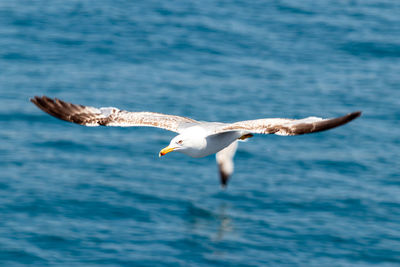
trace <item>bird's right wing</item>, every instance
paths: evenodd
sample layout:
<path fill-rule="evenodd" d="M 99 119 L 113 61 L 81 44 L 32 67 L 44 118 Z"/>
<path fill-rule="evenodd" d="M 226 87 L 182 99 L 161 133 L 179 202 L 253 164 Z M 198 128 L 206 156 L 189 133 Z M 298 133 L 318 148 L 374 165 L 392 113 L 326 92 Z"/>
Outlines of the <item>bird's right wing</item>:
<path fill-rule="evenodd" d="M 340 117 L 329 119 L 324 119 L 316 117 L 310 117 L 303 119 L 295 120 L 297 119 L 287 119 L 273 118 L 253 120 L 243 121 L 225 125 L 217 129 L 216 133 L 231 131 L 241 131 L 249 133 L 287 135 L 298 135 L 323 131 L 340 126 L 347 123 L 360 116 L 362 112 L 358 111 Z"/>
<path fill-rule="evenodd" d="M 199 122 L 192 119 L 184 117 L 151 112 L 131 112 L 112 107 L 97 108 L 88 106 L 78 105 L 70 103 L 57 99 L 52 99 L 45 96 L 40 97 L 36 96 L 30 100 L 38 107 L 45 112 L 53 116 L 63 120 L 87 126 L 116 126 L 127 127 L 136 126 L 155 127 L 164 129 L 175 132 L 179 132 L 188 126 Z"/>

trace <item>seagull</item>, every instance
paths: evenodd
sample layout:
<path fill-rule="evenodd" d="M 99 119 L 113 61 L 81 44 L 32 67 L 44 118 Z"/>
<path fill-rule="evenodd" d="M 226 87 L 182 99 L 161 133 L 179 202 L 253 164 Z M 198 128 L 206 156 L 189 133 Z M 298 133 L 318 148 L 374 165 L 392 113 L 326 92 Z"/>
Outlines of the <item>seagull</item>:
<path fill-rule="evenodd" d="M 362 115 L 360 111 L 353 112 L 343 116 L 329 119 L 324 119 L 316 117 L 309 117 L 302 119 L 268 118 L 242 121 L 231 123 L 197 121 L 191 118 L 152 112 L 131 112 L 112 107 L 104 107 L 98 108 L 70 103 L 54 98 L 36 96 L 29 100 L 43 111 L 59 119 L 86 126 L 108 126 L 131 127 L 136 126 L 160 128 L 178 133 L 170 142 L 170 144 L 159 152 L 160 157 L 174 151 L 182 153 L 195 158 L 199 158 L 215 154 L 219 170 L 221 186 L 225 188 L 234 169 L 233 160 L 239 141 L 244 141 L 256 134 L 273 134 L 285 136 L 299 135 L 323 131 L 343 125 Z"/>

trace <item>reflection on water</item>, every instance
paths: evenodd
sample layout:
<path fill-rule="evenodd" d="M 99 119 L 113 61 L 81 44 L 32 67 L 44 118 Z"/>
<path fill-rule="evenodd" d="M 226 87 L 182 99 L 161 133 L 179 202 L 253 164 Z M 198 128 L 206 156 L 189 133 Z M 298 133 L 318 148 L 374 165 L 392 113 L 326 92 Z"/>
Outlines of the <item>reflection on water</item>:
<path fill-rule="evenodd" d="M 190 203 L 187 210 L 189 226 L 188 227 L 190 232 L 192 233 L 209 236 L 211 240 L 215 241 L 219 241 L 223 240 L 226 235 L 234 230 L 232 217 L 229 214 L 230 204 L 221 201 L 214 211 L 205 207 L 200 207 L 200 204 L 196 204 Z"/>
<path fill-rule="evenodd" d="M 218 227 L 215 236 L 213 240 L 219 241 L 223 239 L 225 234 L 226 234 L 233 231 L 234 230 L 232 217 L 228 215 L 229 209 L 229 205 L 226 203 L 220 203 L 220 204 L 217 210 L 217 214 L 216 219 L 217 217 Z"/>

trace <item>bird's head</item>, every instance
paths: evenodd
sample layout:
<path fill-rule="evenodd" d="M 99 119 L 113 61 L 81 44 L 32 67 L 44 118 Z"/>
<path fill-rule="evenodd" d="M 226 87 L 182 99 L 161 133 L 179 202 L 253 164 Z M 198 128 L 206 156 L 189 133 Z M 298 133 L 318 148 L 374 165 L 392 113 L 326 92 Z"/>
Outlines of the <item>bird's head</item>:
<path fill-rule="evenodd" d="M 162 149 L 159 153 L 159 157 L 163 156 L 168 153 L 174 151 L 178 151 L 183 150 L 186 148 L 185 146 L 187 142 L 187 140 L 185 140 L 184 136 L 179 135 L 174 138 L 173 138 L 168 146 Z"/>
<path fill-rule="evenodd" d="M 206 140 L 201 136 L 198 135 L 200 134 L 194 134 L 190 132 L 186 132 L 179 135 L 173 138 L 168 146 L 164 148 L 159 152 L 159 157 L 163 156 L 168 153 L 174 151 L 180 152 L 187 155 L 194 157 L 197 157 L 197 153 L 203 148 L 204 148 L 206 144 Z"/>

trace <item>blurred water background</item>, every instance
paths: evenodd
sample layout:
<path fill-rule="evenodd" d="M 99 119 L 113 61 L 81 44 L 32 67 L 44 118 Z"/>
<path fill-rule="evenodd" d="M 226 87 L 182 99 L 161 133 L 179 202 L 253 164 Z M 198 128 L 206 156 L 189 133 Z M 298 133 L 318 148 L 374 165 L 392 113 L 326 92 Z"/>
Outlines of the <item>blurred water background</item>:
<path fill-rule="evenodd" d="M 400 264 L 400 178 L 399 174 L 400 62 L 400 5 L 398 1 L 371 0 L 361 1 L 138 1 L 108 0 L 86 1 L 5 1 L 0 5 L 0 266 L 32 265 L 37 266 L 217 266 L 395 266 Z M 75 103 L 96 106 L 112 106 L 133 111 L 151 111 L 187 116 L 200 120 L 229 122 L 268 117 L 300 118 L 309 116 L 336 117 L 355 110 L 363 110 L 363 116 L 350 124 L 327 132 L 297 137 L 257 136 L 240 145 L 235 159 L 236 171 L 226 191 L 220 188 L 214 156 L 196 160 L 174 152 L 159 160 L 158 151 L 169 143 L 174 134 L 160 129 L 144 128 L 88 128 L 60 121 L 38 110 L 28 99 L 35 95 L 47 95 Z"/>

